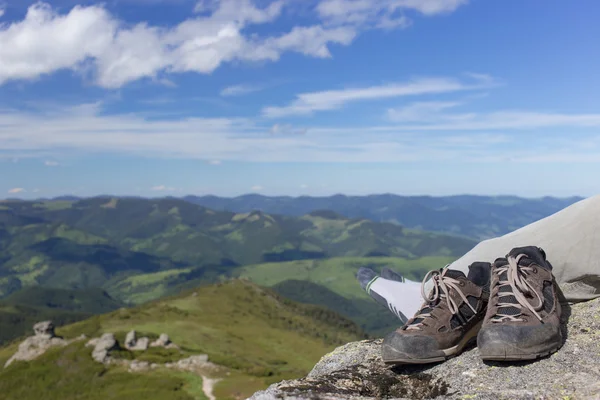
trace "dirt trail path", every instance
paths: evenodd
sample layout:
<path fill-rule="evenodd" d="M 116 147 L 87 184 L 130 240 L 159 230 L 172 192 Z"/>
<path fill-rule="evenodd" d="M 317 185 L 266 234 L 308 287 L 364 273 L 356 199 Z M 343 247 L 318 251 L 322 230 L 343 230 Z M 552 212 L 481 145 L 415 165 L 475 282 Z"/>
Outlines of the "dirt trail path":
<path fill-rule="evenodd" d="M 216 398 L 213 393 L 214 386 L 218 381 L 219 383 L 220 379 L 212 379 L 205 376 L 202 376 L 202 388 L 205 395 L 210 400 L 216 400 Z"/>

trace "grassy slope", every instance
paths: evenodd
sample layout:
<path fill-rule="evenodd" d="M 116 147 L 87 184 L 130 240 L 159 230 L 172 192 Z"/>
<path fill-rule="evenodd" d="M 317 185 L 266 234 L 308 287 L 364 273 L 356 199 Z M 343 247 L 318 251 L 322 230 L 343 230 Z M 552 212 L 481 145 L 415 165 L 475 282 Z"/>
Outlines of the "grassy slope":
<path fill-rule="evenodd" d="M 338 258 L 323 260 L 307 260 L 282 263 L 271 263 L 242 267 L 236 270 L 236 274 L 263 286 L 271 287 L 284 296 L 300 302 L 325 306 L 356 322 L 363 329 L 371 335 L 381 337 L 398 326 L 398 319 L 368 296 L 360 287 L 355 277 L 357 270 L 361 267 L 369 267 L 379 272 L 386 265 L 412 280 L 420 280 L 428 270 L 442 267 L 454 259 L 450 257 L 425 257 L 414 260 L 391 258 Z M 299 281 L 304 281 L 313 285 L 302 285 Z"/>
<path fill-rule="evenodd" d="M 355 277 L 357 270 L 361 267 L 370 267 L 378 272 L 382 267 L 387 266 L 395 270 L 409 279 L 418 281 L 431 269 L 442 267 L 456 258 L 452 257 L 424 257 L 413 260 L 380 257 L 368 258 L 357 258 L 337 258 L 322 260 L 305 260 L 280 263 L 267 263 L 237 268 L 236 272 L 241 277 L 245 277 L 260 285 L 270 287 L 289 279 L 305 280 L 319 284 L 348 299 L 369 299 L 368 295 L 361 289 Z"/>
<path fill-rule="evenodd" d="M 44 320 L 52 320 L 59 325 L 76 322 L 88 318 L 93 315 L 111 311 L 121 307 L 120 303 L 111 298 L 104 292 L 98 289 L 91 289 L 83 291 L 44 288 L 38 287 L 31 287 L 18 292 L 0 301 L 0 345 L 17 337 L 30 334 L 32 326 L 37 322 Z"/>
<path fill-rule="evenodd" d="M 201 287 L 178 295 L 131 309 L 122 309 L 57 329 L 57 333 L 68 338 L 84 333 L 92 337 L 104 332 L 112 332 L 121 337 L 129 330 L 134 329 L 141 333 L 155 335 L 165 332 L 188 353 L 207 353 L 212 361 L 232 369 L 231 375 L 225 376 L 217 388 L 223 399 L 238 391 L 244 395 L 248 395 L 272 382 L 306 374 L 319 358 L 338 345 L 365 337 L 361 330 L 350 321 L 322 308 L 298 304 L 284 299 L 272 292 L 240 279 L 216 285 Z M 159 359 L 165 355 L 155 354 Z"/>
<path fill-rule="evenodd" d="M 108 368 L 92 360 L 88 349 L 84 348 L 83 343 L 76 343 L 64 349 L 53 349 L 36 361 L 27 363 L 19 362 L 4 370 L 0 370 L 0 392 L 4 400 L 31 400 L 43 398 L 49 400 L 105 400 L 114 399 L 145 400 L 150 399 L 163 400 L 190 400 L 203 398 L 198 389 L 198 384 L 190 379 L 170 373 L 157 372 L 150 374 L 131 374 L 119 368 Z"/>

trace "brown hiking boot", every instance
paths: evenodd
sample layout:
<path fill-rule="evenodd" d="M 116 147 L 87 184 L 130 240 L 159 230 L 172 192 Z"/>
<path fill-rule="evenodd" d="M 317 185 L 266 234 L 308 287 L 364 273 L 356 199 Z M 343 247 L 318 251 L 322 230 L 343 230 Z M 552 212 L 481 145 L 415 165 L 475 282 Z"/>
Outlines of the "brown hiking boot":
<path fill-rule="evenodd" d="M 525 360 L 534 359 L 556 352 L 562 345 L 562 333 L 560 327 L 561 306 L 558 299 L 556 282 L 552 274 L 552 266 L 546 259 L 545 252 L 540 248 L 532 246 L 511 249 L 507 257 L 498 259 L 493 263 L 490 300 L 482 328 L 478 336 L 478 347 L 483 360 Z"/>
<path fill-rule="evenodd" d="M 442 361 L 461 352 L 469 343 L 475 340 L 485 314 L 489 293 L 490 270 L 491 266 L 489 263 L 476 262 L 469 266 L 468 278 L 460 271 L 444 268 L 438 271 L 430 271 L 422 282 L 422 294 L 425 301 L 420 311 L 403 326 L 385 337 L 382 348 L 382 359 L 387 364 L 422 364 Z M 431 275 L 434 286 L 427 297 L 424 291 L 425 283 Z"/>

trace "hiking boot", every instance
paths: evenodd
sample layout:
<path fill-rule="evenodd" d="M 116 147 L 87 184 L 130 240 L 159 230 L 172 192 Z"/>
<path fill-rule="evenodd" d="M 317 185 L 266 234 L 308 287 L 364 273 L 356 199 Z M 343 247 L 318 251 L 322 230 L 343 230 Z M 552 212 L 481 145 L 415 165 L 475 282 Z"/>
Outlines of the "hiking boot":
<path fill-rule="evenodd" d="M 478 347 L 483 360 L 530 360 L 550 354 L 558 350 L 562 345 L 562 333 L 560 327 L 561 307 L 557 296 L 558 288 L 552 273 L 552 266 L 546 259 L 546 255 L 543 249 L 533 246 L 512 249 L 506 257 L 497 259 L 492 266 L 492 275 L 490 300 L 482 328 L 478 336 Z"/>
<path fill-rule="evenodd" d="M 471 342 L 475 341 L 485 315 L 489 292 L 490 273 L 491 263 L 476 262 L 469 266 L 468 278 L 463 272 L 446 268 L 429 272 L 423 280 L 421 293 L 425 300 L 420 311 L 403 326 L 385 337 L 382 347 L 382 359 L 387 364 L 421 364 L 438 362 L 459 354 Z M 433 287 L 428 296 L 425 295 L 424 286 L 430 276 L 432 279 Z"/>

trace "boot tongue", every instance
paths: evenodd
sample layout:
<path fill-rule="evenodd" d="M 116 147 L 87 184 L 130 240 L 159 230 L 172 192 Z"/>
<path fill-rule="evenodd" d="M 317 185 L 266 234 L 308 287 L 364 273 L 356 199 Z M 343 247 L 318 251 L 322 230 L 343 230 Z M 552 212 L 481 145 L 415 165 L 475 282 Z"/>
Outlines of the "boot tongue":
<path fill-rule="evenodd" d="M 446 276 L 453 279 L 466 278 L 466 277 L 463 272 L 458 270 L 448 269 L 445 274 L 445 276 Z"/>
<path fill-rule="evenodd" d="M 516 257 L 523 253 L 526 256 L 518 263 L 521 265 L 529 265 L 530 263 L 534 263 L 547 270 L 551 270 L 552 266 L 547 262 L 545 253 L 542 249 L 535 246 L 527 246 L 523 247 L 513 248 L 506 257 Z"/>

